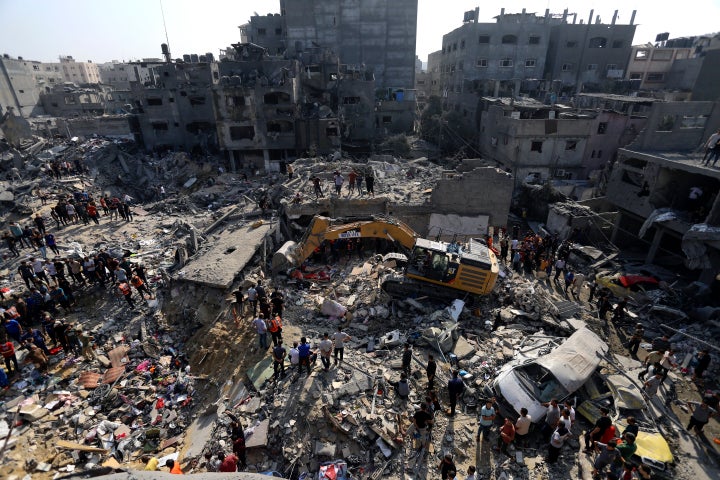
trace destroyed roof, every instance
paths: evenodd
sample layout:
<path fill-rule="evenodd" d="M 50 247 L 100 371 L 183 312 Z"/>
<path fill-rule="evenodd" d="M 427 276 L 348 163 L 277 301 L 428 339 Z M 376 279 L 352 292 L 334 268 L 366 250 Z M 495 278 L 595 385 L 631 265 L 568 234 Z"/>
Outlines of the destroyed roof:
<path fill-rule="evenodd" d="M 584 384 L 600 363 L 601 357 L 598 353 L 605 354 L 608 350 L 607 344 L 594 333 L 585 327 L 576 332 L 559 347 L 549 354 L 538 359 L 537 363 L 552 373 L 568 392 L 574 392 Z"/>

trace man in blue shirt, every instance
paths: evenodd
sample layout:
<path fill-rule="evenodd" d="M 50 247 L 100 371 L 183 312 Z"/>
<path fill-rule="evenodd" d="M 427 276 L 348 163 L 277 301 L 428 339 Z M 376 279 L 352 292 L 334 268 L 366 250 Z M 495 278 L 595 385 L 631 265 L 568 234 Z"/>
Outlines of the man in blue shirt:
<path fill-rule="evenodd" d="M 16 319 L 7 319 L 4 323 L 5 330 L 8 336 L 17 342 L 21 343 L 22 328 Z"/>
<path fill-rule="evenodd" d="M 312 353 L 310 345 L 307 342 L 306 337 L 302 337 L 300 343 L 298 347 L 299 355 L 299 368 L 301 373 L 304 365 L 308 366 L 307 367 L 307 372 L 309 377 L 311 372 L 310 359 Z"/>
<path fill-rule="evenodd" d="M 480 411 L 479 428 L 478 432 L 476 436 L 476 441 L 479 442 L 480 440 L 480 435 L 482 434 L 484 440 L 487 440 L 493 426 L 496 413 L 493 404 L 493 399 L 488 399 L 485 404 Z"/>

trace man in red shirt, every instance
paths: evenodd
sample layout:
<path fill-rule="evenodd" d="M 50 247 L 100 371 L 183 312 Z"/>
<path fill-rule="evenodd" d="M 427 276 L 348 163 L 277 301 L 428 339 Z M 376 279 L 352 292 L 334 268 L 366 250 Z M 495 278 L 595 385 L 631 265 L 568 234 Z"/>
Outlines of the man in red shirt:
<path fill-rule="evenodd" d="M 218 458 L 220 459 L 221 463 L 219 467 L 219 472 L 236 472 L 237 470 L 238 459 L 233 453 L 227 456 L 222 452 L 218 454 Z"/>
<path fill-rule="evenodd" d="M 500 450 L 505 454 L 509 456 L 507 448 L 510 443 L 514 440 L 515 436 L 515 427 L 512 421 L 509 417 L 506 417 L 503 425 L 500 429 L 500 435 L 498 438 L 498 444 L 495 450 Z"/>
<path fill-rule="evenodd" d="M 4 360 L 8 375 L 13 375 L 12 363 L 15 367 L 15 370 L 19 372 L 18 360 L 16 356 L 13 342 L 8 340 L 6 336 L 5 338 L 6 342 L 0 344 L 0 352 Z"/>

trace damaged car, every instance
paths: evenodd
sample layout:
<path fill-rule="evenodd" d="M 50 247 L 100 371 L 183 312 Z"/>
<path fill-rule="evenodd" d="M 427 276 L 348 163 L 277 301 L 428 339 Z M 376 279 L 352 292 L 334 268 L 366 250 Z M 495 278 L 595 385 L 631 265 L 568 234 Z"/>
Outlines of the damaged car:
<path fill-rule="evenodd" d="M 626 274 L 617 273 L 613 274 L 597 274 L 596 281 L 599 287 L 603 287 L 609 289 L 613 295 L 619 298 L 628 298 L 643 303 L 649 301 L 647 297 L 647 292 L 661 288 L 660 280 L 653 276 L 637 274 Z"/>
<path fill-rule="evenodd" d="M 602 358 L 608 352 L 608 346 L 598 335 L 586 328 L 581 328 L 571 335 L 559 346 L 546 355 L 535 358 L 518 358 L 508 363 L 501 368 L 497 376 L 485 393 L 497 398 L 502 416 L 517 416 L 520 408 L 526 407 L 534 423 L 539 423 L 544 417 L 547 409 L 542 404 L 554 399 L 562 402 L 582 387 L 595 372 Z"/>
<path fill-rule="evenodd" d="M 627 417 L 634 417 L 639 430 L 636 439 L 637 450 L 634 456 L 636 463 L 643 463 L 660 472 L 666 472 L 673 463 L 673 457 L 669 445 L 660 431 L 650 411 L 641 391 L 641 387 L 624 374 L 614 374 L 606 375 L 596 374 L 583 387 L 580 392 L 584 400 L 577 408 L 577 412 L 593 424 L 601 416 L 600 408 L 604 407 L 608 409 L 618 436 L 628 427 Z"/>

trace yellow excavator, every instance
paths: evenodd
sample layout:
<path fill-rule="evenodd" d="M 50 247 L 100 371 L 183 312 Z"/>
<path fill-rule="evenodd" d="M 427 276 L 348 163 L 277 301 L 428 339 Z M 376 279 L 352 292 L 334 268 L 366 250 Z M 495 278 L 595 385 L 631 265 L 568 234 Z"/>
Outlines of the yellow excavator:
<path fill-rule="evenodd" d="M 476 296 L 489 294 L 494 287 L 499 271 L 497 259 L 492 250 L 483 242 L 473 239 L 465 243 L 437 241 L 421 238 L 412 228 L 398 220 L 380 216 L 367 219 L 347 221 L 335 220 L 322 216 L 315 216 L 299 243 L 291 241 L 285 243 L 273 256 L 272 267 L 275 272 L 294 267 L 298 267 L 325 241 L 344 239 L 381 238 L 389 240 L 399 245 L 407 256 L 407 264 L 403 275 L 388 275 L 382 282 L 382 289 L 392 296 L 408 296 L 419 295 L 442 299 L 454 299 L 460 296 Z"/>

